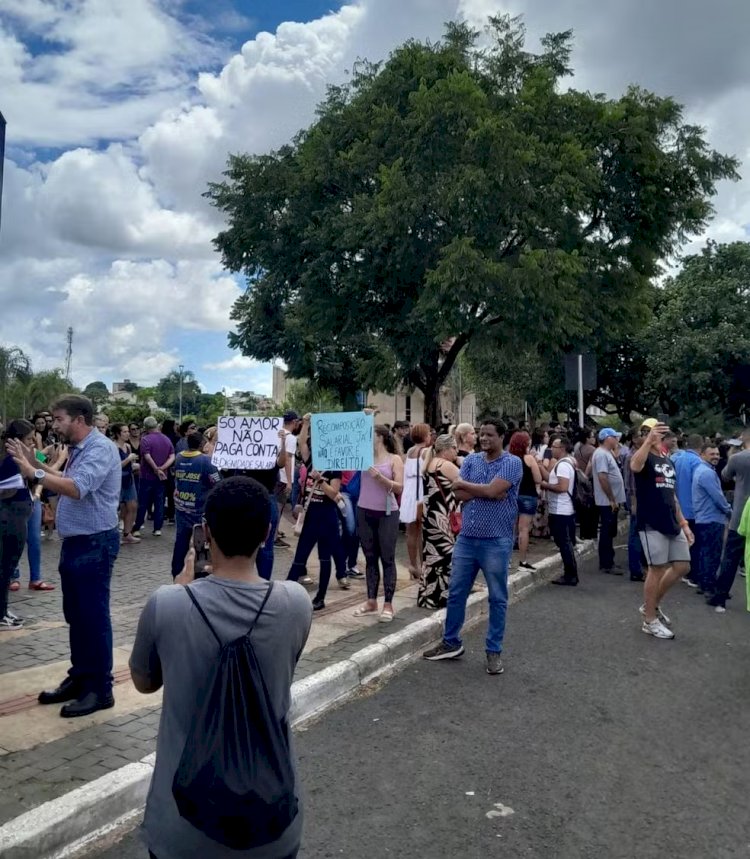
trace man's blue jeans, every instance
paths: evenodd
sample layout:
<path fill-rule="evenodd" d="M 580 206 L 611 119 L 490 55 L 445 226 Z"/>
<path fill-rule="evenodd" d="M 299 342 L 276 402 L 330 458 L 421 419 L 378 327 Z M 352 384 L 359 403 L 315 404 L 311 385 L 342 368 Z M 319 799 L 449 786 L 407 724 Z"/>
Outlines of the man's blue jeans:
<path fill-rule="evenodd" d="M 642 558 L 642 554 L 643 550 L 637 528 L 636 514 L 630 513 L 629 518 L 628 553 L 628 564 L 631 577 L 639 577 L 643 575 L 643 570 L 644 564 Z"/>
<path fill-rule="evenodd" d="M 64 617 L 69 626 L 71 667 L 68 673 L 84 694 L 92 691 L 102 697 L 112 693 L 113 642 L 110 609 L 110 585 L 113 568 L 120 546 L 119 531 L 115 529 L 90 535 L 66 537 L 62 543 L 59 567 L 62 589 Z"/>
<path fill-rule="evenodd" d="M 154 516 L 153 525 L 154 532 L 162 530 L 164 518 L 164 507 L 165 485 L 166 481 L 146 479 L 141 478 L 139 489 L 139 505 L 134 530 L 139 532 L 144 524 L 149 506 L 153 503 Z"/>
<path fill-rule="evenodd" d="M 464 623 L 467 600 L 479 570 L 484 573 L 488 588 L 489 618 L 485 649 L 490 652 L 502 652 L 508 597 L 508 572 L 513 544 L 513 537 L 486 539 L 473 538 L 459 535 L 454 546 L 444 636 L 445 643 L 453 648 L 462 645 L 460 633 Z"/>
<path fill-rule="evenodd" d="M 279 521 L 279 508 L 275 498 L 271 494 L 270 503 L 270 530 L 268 536 L 265 541 L 259 549 L 256 556 L 256 568 L 259 576 L 264 579 L 270 581 L 272 575 L 274 560 L 274 542 Z"/>
<path fill-rule="evenodd" d="M 703 591 L 712 595 L 716 589 L 717 577 L 721 562 L 725 525 L 721 523 L 696 523 L 694 533 L 696 541 L 699 545 L 698 570 L 697 581 Z"/>
<path fill-rule="evenodd" d="M 171 570 L 173 578 L 180 574 L 184 567 L 185 559 L 190 547 L 194 525 L 200 523 L 201 519 L 200 515 L 196 516 L 183 513 L 178 510 L 175 513 L 175 540 L 171 564 Z"/>

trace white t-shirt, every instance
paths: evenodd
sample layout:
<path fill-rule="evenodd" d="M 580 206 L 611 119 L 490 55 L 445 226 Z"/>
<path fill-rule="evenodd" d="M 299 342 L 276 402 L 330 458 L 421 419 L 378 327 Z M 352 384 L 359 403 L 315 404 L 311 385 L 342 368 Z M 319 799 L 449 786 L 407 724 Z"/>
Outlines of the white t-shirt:
<path fill-rule="evenodd" d="M 297 436 L 288 433 L 285 439 L 285 444 L 287 455 L 287 463 L 291 463 L 291 468 L 292 478 L 294 475 L 294 458 L 297 447 Z M 288 484 L 286 468 L 279 468 L 279 483 Z"/>
<path fill-rule="evenodd" d="M 571 495 L 574 491 L 575 477 L 575 469 L 570 459 L 566 459 L 560 460 L 550 473 L 548 484 L 553 485 L 558 484 L 560 478 L 568 479 L 568 490 L 564 493 L 548 492 L 548 509 L 550 514 L 563 515 L 571 515 L 575 513 L 573 502 Z"/>

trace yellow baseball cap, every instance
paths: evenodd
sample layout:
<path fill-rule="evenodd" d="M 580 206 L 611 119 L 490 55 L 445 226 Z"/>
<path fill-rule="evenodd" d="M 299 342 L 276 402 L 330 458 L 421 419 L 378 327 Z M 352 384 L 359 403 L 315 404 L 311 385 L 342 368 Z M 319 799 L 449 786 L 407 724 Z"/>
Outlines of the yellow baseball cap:
<path fill-rule="evenodd" d="M 643 421 L 641 425 L 641 429 L 645 428 L 652 429 L 658 425 L 658 420 L 654 418 L 648 418 Z"/>

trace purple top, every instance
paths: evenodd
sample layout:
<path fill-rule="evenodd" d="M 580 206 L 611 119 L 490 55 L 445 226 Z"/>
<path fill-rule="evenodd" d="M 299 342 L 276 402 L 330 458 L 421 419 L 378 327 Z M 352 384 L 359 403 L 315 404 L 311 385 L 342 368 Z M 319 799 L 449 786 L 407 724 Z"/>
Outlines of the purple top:
<path fill-rule="evenodd" d="M 361 474 L 361 487 L 358 506 L 364 510 L 384 512 L 388 509 L 387 504 L 388 495 L 391 499 L 390 511 L 397 509 L 394 496 L 375 478 L 364 470 Z M 374 467 L 389 480 L 393 480 L 393 465 L 391 460 L 385 463 L 377 464 Z"/>
<path fill-rule="evenodd" d="M 140 461 L 141 465 L 140 476 L 140 480 L 157 480 L 158 478 L 154 471 L 148 464 L 145 459 L 145 455 L 149 453 L 157 466 L 162 466 L 174 452 L 174 448 L 169 438 L 160 432 L 156 431 L 147 433 L 141 438 L 140 452 Z"/>

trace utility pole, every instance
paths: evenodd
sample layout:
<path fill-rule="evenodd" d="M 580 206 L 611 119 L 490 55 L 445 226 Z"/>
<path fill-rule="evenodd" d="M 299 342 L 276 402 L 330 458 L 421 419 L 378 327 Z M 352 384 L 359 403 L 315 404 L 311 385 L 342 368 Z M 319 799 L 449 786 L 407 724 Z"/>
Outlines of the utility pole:
<path fill-rule="evenodd" d="M 68 327 L 67 332 L 67 346 L 66 351 L 65 374 L 66 379 L 70 384 L 71 378 L 72 352 L 73 336 L 74 331 L 72 327 Z"/>
<path fill-rule="evenodd" d="M 184 365 L 180 363 L 179 368 L 179 423 L 182 423 L 183 417 L 183 375 Z"/>
<path fill-rule="evenodd" d="M 584 402 L 583 366 L 583 354 L 577 354 L 578 374 L 578 400 L 579 422 L 579 427 L 584 427 L 585 423 Z"/>

